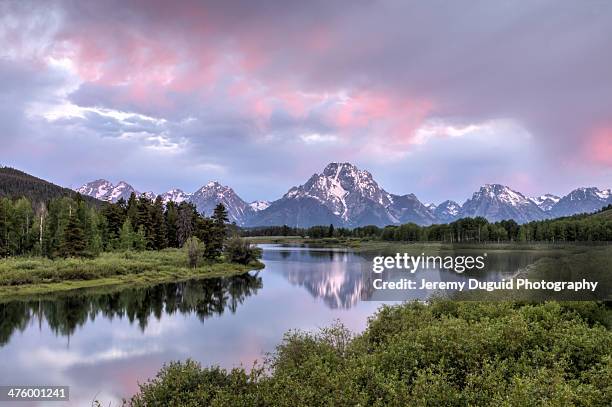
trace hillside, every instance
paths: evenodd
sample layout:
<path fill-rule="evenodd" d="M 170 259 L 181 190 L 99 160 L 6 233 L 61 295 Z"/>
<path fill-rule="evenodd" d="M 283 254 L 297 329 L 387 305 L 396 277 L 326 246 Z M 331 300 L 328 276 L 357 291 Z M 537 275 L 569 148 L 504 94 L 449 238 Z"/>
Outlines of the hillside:
<path fill-rule="evenodd" d="M 597 217 L 601 217 L 612 220 L 612 208 L 611 208 L 604 210 L 593 215 L 591 216 Z"/>
<path fill-rule="evenodd" d="M 0 197 L 7 197 L 14 198 L 25 197 L 34 202 L 45 202 L 53 198 L 65 196 L 75 196 L 76 192 L 70 189 L 59 186 L 44 180 L 15 169 L 7 167 L 0 167 Z M 94 205 L 99 205 L 101 202 L 95 198 L 83 196 L 86 201 Z"/>

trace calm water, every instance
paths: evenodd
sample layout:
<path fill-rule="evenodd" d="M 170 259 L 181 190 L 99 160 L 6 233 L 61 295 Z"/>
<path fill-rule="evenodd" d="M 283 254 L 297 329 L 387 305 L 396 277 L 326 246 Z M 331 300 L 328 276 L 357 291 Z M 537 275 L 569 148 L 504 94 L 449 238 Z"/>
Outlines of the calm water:
<path fill-rule="evenodd" d="M 19 301 L 0 304 L 0 385 L 70 385 L 71 405 L 90 405 L 93 398 L 118 405 L 122 397 L 127 397 L 137 391 L 137 384 L 154 375 L 165 362 L 192 358 L 206 365 L 217 364 L 229 368 L 240 365 L 249 367 L 266 352 L 271 352 L 288 329 L 313 330 L 339 319 L 351 330 L 358 331 L 365 329 L 367 317 L 375 312 L 382 302 L 361 300 L 364 284 L 363 271 L 370 267 L 367 259 L 344 250 L 293 248 L 264 245 L 265 270 L 238 277 L 161 285 L 145 289 L 130 289 L 105 293 L 75 292 L 43 300 Z M 535 254 L 515 253 L 491 258 L 486 279 L 496 279 L 507 276 L 535 261 Z M 446 271 L 435 271 L 428 278 L 448 281 L 467 277 Z M 417 292 L 412 295 L 423 300 L 429 293 Z M 29 403 L 10 403 L 23 407 Z M 55 402 L 47 405 L 58 406 L 62 404 Z"/>

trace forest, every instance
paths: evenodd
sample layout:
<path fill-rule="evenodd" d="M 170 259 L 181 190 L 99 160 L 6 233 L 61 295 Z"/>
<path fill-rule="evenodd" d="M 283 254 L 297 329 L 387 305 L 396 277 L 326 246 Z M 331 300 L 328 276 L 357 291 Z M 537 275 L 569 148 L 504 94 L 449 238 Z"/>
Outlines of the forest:
<path fill-rule="evenodd" d="M 612 241 L 612 204 L 593 214 L 584 214 L 519 224 L 513 220 L 505 220 L 498 222 L 490 222 L 482 217 L 460 219 L 448 224 L 436 224 L 428 226 L 420 226 L 413 223 L 387 226 L 383 228 L 374 225 L 354 228 L 336 228 L 332 225 L 326 226 L 315 226 L 308 228 L 294 228 L 287 226 L 253 228 L 242 230 L 242 236 L 299 236 L 311 238 L 350 238 L 377 239 L 388 241 L 429 242 L 462 243 L 499 242 L 587 242 Z"/>
<path fill-rule="evenodd" d="M 62 187 L 13 168 L 0 166 L 0 198 L 5 197 L 11 198 L 20 197 L 27 197 L 33 204 L 33 206 L 41 202 L 47 202 L 53 199 L 67 196 L 72 198 L 76 198 L 77 192 L 70 189 Z M 82 199 L 94 206 L 101 206 L 103 202 L 88 196 L 83 196 Z"/>
<path fill-rule="evenodd" d="M 127 202 L 122 199 L 115 203 L 106 203 L 100 208 L 87 202 L 79 193 L 73 197 L 52 198 L 47 204 L 40 202 L 34 203 L 25 197 L 15 200 L 0 198 L 0 257 L 34 255 L 52 258 L 63 257 L 97 257 L 101 252 L 119 250 L 158 250 L 181 247 L 192 237 L 196 237 L 202 244 L 202 253 L 205 259 L 215 259 L 221 254 L 227 235 L 227 211 L 221 203 L 216 207 L 211 217 L 199 214 L 194 205 L 184 202 L 177 205 L 170 201 L 166 206 L 159 197 L 153 201 L 144 196 L 137 197 L 133 193 Z"/>

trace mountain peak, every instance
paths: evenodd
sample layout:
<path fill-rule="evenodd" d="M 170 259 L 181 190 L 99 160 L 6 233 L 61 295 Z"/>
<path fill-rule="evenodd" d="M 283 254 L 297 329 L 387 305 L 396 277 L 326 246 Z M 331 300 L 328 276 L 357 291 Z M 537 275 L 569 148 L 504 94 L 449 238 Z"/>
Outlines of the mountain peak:
<path fill-rule="evenodd" d="M 249 204 L 250 207 L 256 212 L 264 210 L 268 208 L 271 204 L 269 201 L 265 200 L 258 200 L 250 203 Z"/>
<path fill-rule="evenodd" d="M 85 184 L 76 190 L 83 195 L 91 196 L 97 199 L 109 202 L 116 202 L 122 198 L 126 200 L 128 199 L 132 192 L 139 194 L 134 188 L 125 181 L 121 181 L 116 185 L 114 185 L 110 182 L 104 179 L 99 179 Z"/>
<path fill-rule="evenodd" d="M 199 212 L 209 216 L 213 213 L 215 207 L 220 203 L 224 205 L 228 211 L 228 216 L 231 221 L 242 225 L 246 216 L 252 213 L 253 209 L 235 193 L 233 189 L 227 186 L 222 185 L 216 181 L 210 181 L 193 194 L 189 196 L 189 201 L 196 205 Z"/>
<path fill-rule="evenodd" d="M 373 178 L 368 171 L 362 170 L 348 162 L 332 162 L 327 165 L 321 174 L 315 173 L 302 185 L 290 188 L 278 204 L 273 203 L 269 209 L 263 211 L 265 216 L 277 209 L 286 213 L 279 213 L 277 217 L 290 220 L 287 224 L 298 225 L 311 225 L 315 222 L 322 222 L 345 226 L 359 226 L 367 224 L 385 225 L 411 221 L 421 224 L 432 224 L 434 219 L 432 213 L 418 200 L 414 194 L 398 195 L 393 195 L 384 190 Z M 292 213 L 287 215 L 288 207 Z"/>
<path fill-rule="evenodd" d="M 459 218 L 461 209 L 461 206 L 456 202 L 452 200 L 446 200 L 438 205 L 432 210 L 434 215 L 437 220 L 447 223 L 451 222 Z"/>
<path fill-rule="evenodd" d="M 212 180 L 208 182 L 204 187 L 209 187 L 207 188 L 216 187 L 220 187 L 222 186 L 219 182 L 215 180 Z"/>
<path fill-rule="evenodd" d="M 177 203 L 177 204 L 187 200 L 190 198 L 191 194 L 186 194 L 183 190 L 176 188 L 174 188 L 162 194 L 161 197 L 163 203 L 166 204 L 171 201 Z"/>
<path fill-rule="evenodd" d="M 489 198 L 498 200 L 514 206 L 524 205 L 532 202 L 519 192 L 515 191 L 509 187 L 501 184 L 484 184 L 478 192 L 474 193 L 472 199 L 479 199 L 485 195 Z"/>
<path fill-rule="evenodd" d="M 348 162 L 331 162 L 324 168 L 323 173 L 324 175 L 329 176 L 333 176 L 343 170 L 343 169 L 348 170 L 358 170 L 356 166 Z"/>
<path fill-rule="evenodd" d="M 546 194 L 536 197 L 530 197 L 529 200 L 536 204 L 540 208 L 545 211 L 549 211 L 561 198 L 555 195 L 551 194 Z"/>
<path fill-rule="evenodd" d="M 529 199 L 519 192 L 515 191 L 509 187 L 501 184 L 485 184 L 478 191 L 473 194 L 472 198 L 467 200 L 462 207 L 460 217 L 484 217 L 490 221 L 500 221 L 506 219 L 513 219 L 520 223 L 543 219 L 547 216 L 542 209 Z"/>

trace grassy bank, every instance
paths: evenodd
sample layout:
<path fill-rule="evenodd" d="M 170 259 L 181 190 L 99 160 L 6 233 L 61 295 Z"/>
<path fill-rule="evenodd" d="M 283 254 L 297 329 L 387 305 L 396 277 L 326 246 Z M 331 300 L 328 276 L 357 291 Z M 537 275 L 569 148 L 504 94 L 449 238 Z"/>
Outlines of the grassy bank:
<path fill-rule="evenodd" d="M 481 406 L 485 405 L 506 406 L 609 406 L 612 402 L 610 379 L 612 375 L 612 334 L 598 319 L 603 307 L 595 303 L 522 305 L 515 303 L 469 303 L 435 301 L 430 304 L 411 303 L 399 306 L 385 306 L 369 321 L 366 331 L 356 336 L 338 324 L 317 333 L 289 332 L 263 365 L 257 365 L 249 373 L 241 367 L 226 371 L 217 367 L 203 368 L 194 362 L 173 363 L 164 367 L 154 379 L 140 386 L 140 391 L 128 404 L 132 406 L 173 405 L 258 406 Z"/>
<path fill-rule="evenodd" d="M 472 250 L 480 252 L 484 250 L 488 252 L 497 251 L 536 251 L 553 255 L 557 254 L 573 254 L 580 253 L 593 248 L 611 249 L 612 245 L 605 242 L 592 244 L 580 243 L 517 242 L 503 242 L 499 243 L 487 242 L 461 243 L 423 242 L 408 242 L 386 241 L 376 239 L 354 238 L 319 238 L 315 239 L 290 236 L 265 236 L 263 237 L 250 237 L 245 239 L 258 244 L 277 244 L 302 247 L 325 248 L 348 248 L 358 253 L 367 254 L 393 254 L 399 252 L 434 254 L 443 251 L 460 250 L 464 252 Z"/>
<path fill-rule="evenodd" d="M 119 285 L 145 285 L 202 278 L 229 276 L 244 273 L 250 270 L 264 268 L 261 262 L 244 265 L 226 262 L 204 263 L 196 268 L 188 268 L 186 254 L 179 249 L 167 249 L 162 251 L 132 252 L 116 252 L 104 253 L 94 259 L 62 259 L 52 260 L 44 258 L 12 258 L 0 260 L 0 294 L 2 298 L 62 291 L 74 289 Z"/>

